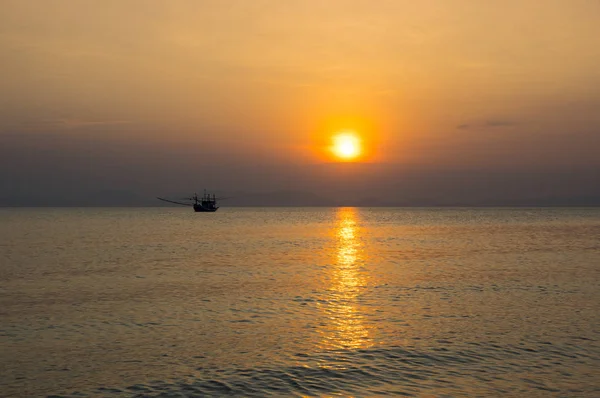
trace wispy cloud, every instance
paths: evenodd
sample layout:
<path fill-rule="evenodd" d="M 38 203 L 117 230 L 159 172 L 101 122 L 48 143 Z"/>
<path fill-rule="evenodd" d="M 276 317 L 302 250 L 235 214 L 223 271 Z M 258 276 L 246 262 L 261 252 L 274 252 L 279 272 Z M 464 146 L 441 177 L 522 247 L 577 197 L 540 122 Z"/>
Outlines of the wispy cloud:
<path fill-rule="evenodd" d="M 129 120 L 89 120 L 73 118 L 65 118 L 63 119 L 46 120 L 47 124 L 56 127 L 68 129 L 72 129 L 92 127 L 103 126 L 113 126 L 129 124 L 133 122 Z"/>
<path fill-rule="evenodd" d="M 497 119 L 493 120 L 489 120 L 485 122 L 485 126 L 490 127 L 509 127 L 517 125 L 518 123 L 514 121 L 508 120 Z"/>
<path fill-rule="evenodd" d="M 461 130 L 474 129 L 497 128 L 507 128 L 515 126 L 521 124 L 518 122 L 513 120 L 507 119 L 490 119 L 482 122 L 470 123 L 465 123 L 457 125 L 456 128 Z"/>

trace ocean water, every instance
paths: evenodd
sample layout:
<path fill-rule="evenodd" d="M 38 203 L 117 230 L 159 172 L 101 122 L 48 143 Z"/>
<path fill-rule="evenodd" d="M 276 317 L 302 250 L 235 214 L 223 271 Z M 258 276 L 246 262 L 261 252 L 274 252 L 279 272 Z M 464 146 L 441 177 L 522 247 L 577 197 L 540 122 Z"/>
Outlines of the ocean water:
<path fill-rule="evenodd" d="M 20 397 L 49 396 L 333 396 L 436 396 L 600 397 L 600 209 L 438 209 L 290 208 L 260 209 L 222 208 L 216 213 L 194 213 L 185 208 L 103 209 L 0 209 L 0 395 Z"/>

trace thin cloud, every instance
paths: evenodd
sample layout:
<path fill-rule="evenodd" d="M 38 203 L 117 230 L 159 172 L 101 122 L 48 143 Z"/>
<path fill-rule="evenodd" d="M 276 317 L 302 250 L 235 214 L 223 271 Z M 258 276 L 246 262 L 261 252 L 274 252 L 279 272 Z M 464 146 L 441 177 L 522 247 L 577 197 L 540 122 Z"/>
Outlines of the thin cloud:
<path fill-rule="evenodd" d="M 513 121 L 507 120 L 490 120 L 485 123 L 485 126 L 490 127 L 509 127 L 517 125 L 518 123 Z"/>
<path fill-rule="evenodd" d="M 515 126 L 519 124 L 518 122 L 510 120 L 500 119 L 492 119 L 486 121 L 482 123 L 466 123 L 460 124 L 455 127 L 458 129 L 465 130 L 475 128 L 506 128 Z"/>
<path fill-rule="evenodd" d="M 71 118 L 65 119 L 57 119 L 48 121 L 48 123 L 54 127 L 60 127 L 68 129 L 73 129 L 90 127 L 105 126 L 115 126 L 120 125 L 131 124 L 133 121 L 125 120 L 90 120 Z"/>

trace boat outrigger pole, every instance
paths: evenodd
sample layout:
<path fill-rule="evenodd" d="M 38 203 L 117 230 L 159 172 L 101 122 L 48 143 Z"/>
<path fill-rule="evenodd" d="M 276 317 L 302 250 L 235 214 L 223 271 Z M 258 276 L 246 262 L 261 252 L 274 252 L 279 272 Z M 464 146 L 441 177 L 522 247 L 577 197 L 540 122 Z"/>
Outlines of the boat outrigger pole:
<path fill-rule="evenodd" d="M 194 206 L 191 204 L 187 203 L 183 203 L 166 199 L 158 197 L 156 198 L 159 199 L 159 200 L 175 204 L 187 206 Z"/>

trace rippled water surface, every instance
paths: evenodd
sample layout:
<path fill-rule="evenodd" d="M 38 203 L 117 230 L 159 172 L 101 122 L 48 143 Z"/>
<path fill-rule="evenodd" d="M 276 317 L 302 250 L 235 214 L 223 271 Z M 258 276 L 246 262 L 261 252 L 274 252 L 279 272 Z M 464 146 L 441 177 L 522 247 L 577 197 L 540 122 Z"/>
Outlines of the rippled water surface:
<path fill-rule="evenodd" d="M 201 396 L 212 395 L 275 396 L 376 396 L 390 394 L 410 396 L 600 396 L 600 209 L 222 209 L 215 213 L 194 213 L 184 209 L 159 208 L 153 209 L 0 209 L 0 396 Z"/>

